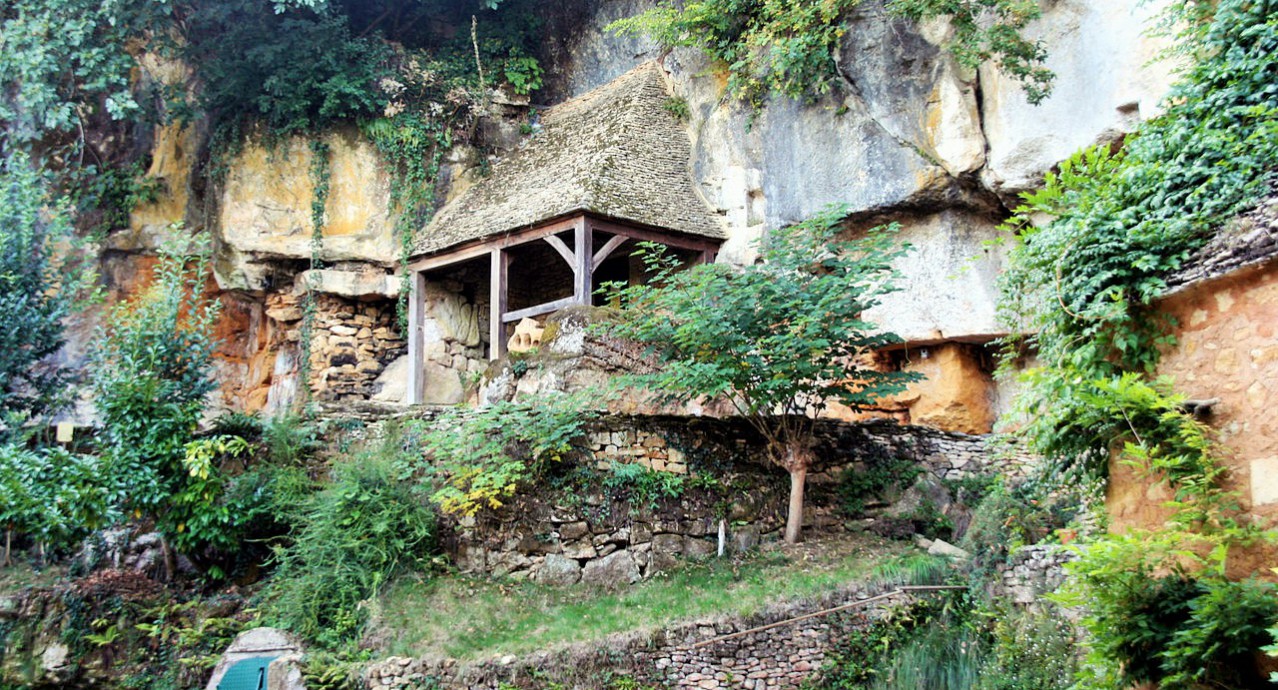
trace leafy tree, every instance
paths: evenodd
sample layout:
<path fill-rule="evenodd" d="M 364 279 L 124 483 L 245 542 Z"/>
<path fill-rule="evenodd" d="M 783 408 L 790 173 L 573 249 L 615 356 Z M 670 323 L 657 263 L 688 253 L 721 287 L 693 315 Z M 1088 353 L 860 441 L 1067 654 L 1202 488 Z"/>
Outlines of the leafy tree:
<path fill-rule="evenodd" d="M 895 335 L 879 331 L 860 316 L 891 289 L 892 261 L 909 249 L 893 247 L 892 229 L 876 229 L 857 241 L 836 240 L 847 207 L 834 206 L 799 224 L 773 231 L 760 244 L 761 262 L 740 269 L 724 264 L 700 265 L 684 272 L 674 257 L 651 251 L 644 257 L 655 278 L 649 285 L 606 287 L 611 296 L 625 306 L 625 318 L 608 328 L 614 335 L 644 343 L 662 365 L 656 372 L 629 376 L 626 382 L 653 391 L 670 403 L 704 398 L 724 398 L 768 440 L 770 460 L 790 473 L 791 488 L 786 540 L 795 543 L 800 533 L 806 473 L 812 461 L 815 419 L 833 399 L 859 411 L 872 405 L 879 397 L 899 392 L 918 374 L 876 370 L 859 364 L 876 350 L 900 341 Z"/>
<path fill-rule="evenodd" d="M 220 304 L 204 295 L 208 271 L 207 246 L 198 242 L 193 251 L 171 245 L 162 250 L 153 285 L 137 298 L 113 308 L 97 334 L 97 345 L 91 354 L 90 369 L 98 412 L 101 416 L 104 453 L 111 461 L 112 473 L 121 486 L 124 501 L 133 512 L 156 517 L 158 527 L 167 539 L 186 530 L 182 511 L 174 510 L 173 501 L 193 479 L 184 460 L 207 397 L 215 385 L 209 374 L 214 344 L 211 335 Z"/>
<path fill-rule="evenodd" d="M 133 95 L 130 73 L 137 65 L 128 51 L 131 42 L 169 13 L 170 3 L 145 0 L 121 0 L 113 2 L 94 0 L 9 0 L 0 6 L 0 36 L 4 37 L 4 49 L 0 51 L 0 119 L 11 138 L 21 143 L 41 139 L 52 133 L 77 133 L 82 141 L 85 123 L 95 111 L 103 111 L 113 119 L 120 120 L 138 111 L 139 106 Z"/>
<path fill-rule="evenodd" d="M 95 277 L 90 267 L 66 249 L 73 236 L 65 208 L 51 203 L 43 176 L 34 169 L 28 156 L 16 151 L 0 162 L 0 322 L 6 325 L 0 332 L 0 415 L 39 416 L 62 403 L 69 373 L 47 361 L 64 343 L 63 321 L 73 310 L 86 285 Z"/>

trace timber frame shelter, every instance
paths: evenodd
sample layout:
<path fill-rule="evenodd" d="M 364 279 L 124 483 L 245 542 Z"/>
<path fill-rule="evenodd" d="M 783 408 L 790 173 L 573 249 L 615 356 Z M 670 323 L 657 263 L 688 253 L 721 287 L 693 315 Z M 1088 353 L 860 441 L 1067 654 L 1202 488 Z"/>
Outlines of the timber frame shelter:
<path fill-rule="evenodd" d="M 669 247 L 694 264 L 713 262 L 726 235 L 720 216 L 711 209 L 693 183 L 690 167 L 691 142 L 685 125 L 665 107 L 671 96 L 665 73 L 657 63 L 649 62 L 607 84 L 542 112 L 532 134 L 504 159 L 493 165 L 489 176 L 475 183 L 443 207 L 416 237 L 404 279 L 408 280 L 409 298 L 407 343 L 410 371 L 405 400 L 411 404 L 423 403 L 427 276 L 487 262 L 489 360 L 505 357 L 510 324 L 577 305 L 592 305 L 599 267 L 630 243 L 653 242 Z M 511 309 L 511 262 L 527 267 L 536 277 L 563 270 L 557 254 L 571 271 L 571 289 L 563 282 L 548 296 L 542 284 L 540 293 L 524 303 L 570 292 L 565 296 Z"/>

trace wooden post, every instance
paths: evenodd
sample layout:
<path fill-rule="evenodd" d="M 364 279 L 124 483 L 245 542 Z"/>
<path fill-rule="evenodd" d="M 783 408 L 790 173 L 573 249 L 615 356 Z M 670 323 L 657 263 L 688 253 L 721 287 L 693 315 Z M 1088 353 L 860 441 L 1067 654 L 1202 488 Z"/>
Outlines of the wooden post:
<path fill-rule="evenodd" d="M 423 338 L 425 274 L 419 271 L 411 271 L 402 279 L 410 281 L 407 329 L 408 353 L 410 369 L 405 401 L 415 405 L 423 403 L 424 379 L 424 347 Z"/>
<path fill-rule="evenodd" d="M 509 258 L 505 249 L 495 248 L 490 253 L 490 341 L 489 360 L 499 360 L 506 352 L 506 331 L 503 318 L 507 310 L 508 294 L 508 278 Z"/>
<path fill-rule="evenodd" d="M 574 297 L 577 304 L 588 305 L 592 303 L 593 281 L 593 229 L 588 220 L 583 217 L 578 222 L 574 230 L 575 248 L 574 283 Z"/>

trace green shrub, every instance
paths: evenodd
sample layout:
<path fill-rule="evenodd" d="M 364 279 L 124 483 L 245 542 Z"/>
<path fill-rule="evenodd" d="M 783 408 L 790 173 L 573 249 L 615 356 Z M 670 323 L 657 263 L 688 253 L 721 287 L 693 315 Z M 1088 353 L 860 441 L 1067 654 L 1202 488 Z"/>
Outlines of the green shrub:
<path fill-rule="evenodd" d="M 332 469 L 331 482 L 307 503 L 293 536 L 294 544 L 277 551 L 278 568 L 266 593 L 268 619 L 325 647 L 337 647 L 357 637 L 368 615 L 364 603 L 376 595 L 382 586 L 404 570 L 428 568 L 435 544 L 435 516 L 417 482 L 400 480 L 399 442 L 396 438 L 377 448 L 337 462 Z"/>
<path fill-rule="evenodd" d="M 1278 617 L 1278 595 L 1273 584 L 1254 581 L 1232 582 L 1224 577 L 1229 541 L 1198 533 L 1166 531 L 1151 533 L 1134 530 L 1122 535 L 1115 535 L 1080 548 L 1080 559 L 1066 566 L 1071 577 L 1054 599 L 1067 606 L 1085 606 L 1082 624 L 1087 631 L 1087 663 L 1081 667 L 1081 688 L 1117 688 L 1147 681 L 1172 690 L 1187 690 L 1198 687 L 1254 687 L 1260 680 L 1254 675 L 1254 656 L 1268 640 L 1267 630 Z"/>
<path fill-rule="evenodd" d="M 979 690 L 1066 690 L 1073 686 L 1073 680 L 1078 664 L 1074 646 L 1074 632 L 1069 622 L 1063 618 L 1060 611 L 1050 608 L 1042 612 L 1006 612 L 994 619 L 992 627 L 992 642 L 975 688 Z"/>
<path fill-rule="evenodd" d="M 162 251 L 153 285 L 135 299 L 113 307 L 97 334 L 89 365 L 95 396 L 94 401 L 102 420 L 101 445 L 123 502 L 129 511 L 154 517 L 161 532 L 170 540 L 185 530 L 183 511 L 174 510 L 173 497 L 188 488 L 191 477 L 183 461 L 205 406 L 207 394 L 215 388 L 210 373 L 213 344 L 211 332 L 220 304 L 203 296 L 208 270 L 206 247 L 197 246 L 194 255 L 168 247 Z"/>
<path fill-rule="evenodd" d="M 868 446 L 863 469 L 848 467 L 840 475 L 837 489 L 840 511 L 849 518 L 863 515 L 868 500 L 872 498 L 883 499 L 890 493 L 897 493 L 912 484 L 915 478 L 924 471 L 919 465 L 907 459 L 891 455 L 877 446 Z"/>
<path fill-rule="evenodd" d="M 4 563 L 9 563 L 10 544 L 14 535 L 25 535 L 46 551 L 72 547 L 89 532 L 105 525 L 116 516 L 114 510 L 115 496 L 107 464 L 97 456 L 78 454 L 56 447 L 30 449 L 16 443 L 0 443 L 0 526 L 5 530 Z"/>
<path fill-rule="evenodd" d="M 249 441 L 255 441 L 262 437 L 264 430 L 264 424 L 258 413 L 247 413 L 239 411 L 232 411 L 221 415 L 214 419 L 211 425 L 212 431 L 218 434 L 236 436 Z"/>
<path fill-rule="evenodd" d="M 46 177 L 34 170 L 30 158 L 19 152 L 12 152 L 0 160 L 0 322 L 6 325 L 0 332 L 0 417 L 17 414 L 35 418 L 67 402 L 71 373 L 47 360 L 64 344 L 64 321 L 77 306 L 79 293 L 96 279 L 89 261 L 77 259 L 78 246 L 69 254 L 59 251 L 59 245 L 74 240 L 65 204 L 53 202 L 48 192 Z M 0 441 L 10 427 L 22 424 L 0 421 Z"/>
<path fill-rule="evenodd" d="M 443 484 L 430 498 L 446 513 L 472 515 L 482 509 L 500 507 L 521 485 L 542 475 L 550 464 L 563 460 L 583 436 L 585 423 L 594 415 L 587 401 L 595 397 L 590 393 L 568 394 L 551 393 L 514 402 L 498 402 L 476 410 L 457 408 L 442 415 L 424 435 L 422 443 L 433 470 L 441 475 Z"/>
<path fill-rule="evenodd" d="M 286 134 L 319 128 L 343 119 L 378 114 L 389 100 L 378 87 L 379 78 L 390 77 L 391 50 L 379 39 L 353 36 L 346 16 L 338 12 L 300 8 L 277 12 L 267 3 L 256 0 L 221 0 L 200 3 L 184 24 L 186 44 L 182 55 L 197 69 L 203 85 L 201 107 L 225 122 L 260 121 L 273 133 Z"/>
<path fill-rule="evenodd" d="M 651 469 L 637 463 L 614 462 L 605 475 L 603 481 L 604 487 L 614 494 L 628 498 L 636 508 L 643 505 L 654 510 L 660 500 L 679 498 L 683 493 L 689 478 L 685 475 Z"/>
<path fill-rule="evenodd" d="M 273 464 L 283 466 L 299 466 L 323 447 L 319 428 L 304 416 L 293 412 L 281 412 L 267 420 L 262 426 L 261 436 Z"/>

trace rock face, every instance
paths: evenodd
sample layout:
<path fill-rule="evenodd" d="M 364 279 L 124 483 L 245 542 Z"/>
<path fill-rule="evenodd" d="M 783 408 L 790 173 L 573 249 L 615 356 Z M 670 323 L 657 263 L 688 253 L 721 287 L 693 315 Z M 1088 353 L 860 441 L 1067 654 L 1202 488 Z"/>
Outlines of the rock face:
<path fill-rule="evenodd" d="M 748 244 L 764 230 L 804 219 L 831 203 L 844 203 L 868 221 L 902 220 L 903 235 L 919 247 L 901 262 L 904 288 L 873 315 L 880 324 L 913 340 L 988 338 L 1002 331 L 994 321 L 994 277 L 1002 267 L 1002 252 L 987 250 L 980 242 L 994 238 L 1001 202 L 1013 201 L 1015 193 L 1034 186 L 1051 167 L 1084 145 L 1114 139 L 1154 112 L 1170 81 L 1168 64 L 1146 65 L 1166 43 L 1143 35 L 1146 20 L 1165 3 L 1116 3 L 1105 0 L 1062 0 L 1048 5 L 1029 35 L 1043 40 L 1057 77 L 1054 95 L 1041 106 L 1028 105 L 1019 85 L 989 66 L 974 72 L 961 68 L 943 47 L 952 30 L 939 21 L 921 27 L 888 15 L 882 2 L 866 1 L 852 13 L 837 59 L 843 84 L 811 104 L 774 98 L 757 117 L 725 95 L 723 74 L 696 49 L 677 49 L 663 59 L 677 94 L 688 101 L 694 144 L 692 173 L 706 199 L 726 217 L 730 234 L 720 260 L 747 262 L 754 258 Z M 601 31 L 608 22 L 653 6 L 649 1 L 604 2 L 570 46 L 569 74 L 555 82 L 565 96 L 578 94 L 662 53 L 651 42 Z"/>
<path fill-rule="evenodd" d="M 692 149 L 688 163 L 697 191 L 724 220 L 729 234 L 718 260 L 745 264 L 755 258 L 751 243 L 769 229 L 802 220 L 835 202 L 849 205 L 849 234 L 895 220 L 915 250 L 899 261 L 899 290 L 866 315 L 914 347 L 986 342 L 1004 333 L 995 316 L 996 278 L 1006 260 L 1003 250 L 989 243 L 1017 192 L 1037 185 L 1043 174 L 1081 146 L 1118 138 L 1153 113 L 1170 80 L 1170 64 L 1148 64 L 1164 43 L 1143 35 L 1145 21 L 1168 1 L 1055 0 L 1028 32 L 1042 40 L 1056 75 L 1054 95 L 1040 106 L 1028 105 L 1019 85 L 990 65 L 973 71 L 959 66 L 945 47 L 953 31 L 944 21 L 918 25 L 889 15 L 884 0 L 867 0 L 851 13 L 835 59 L 840 80 L 829 93 L 809 103 L 774 98 L 757 114 L 726 95 L 724 73 L 695 48 L 664 52 L 645 36 L 615 36 L 603 27 L 654 6 L 656 0 L 583 0 L 573 9 L 572 28 L 553 37 L 542 101 L 557 103 L 613 80 L 644 62 L 658 60 L 674 95 L 687 101 Z M 220 332 L 226 343 L 219 373 L 228 407 L 269 410 L 296 397 L 302 344 L 297 340 L 298 285 L 335 298 L 386 305 L 400 290 L 396 272 L 400 245 L 389 205 L 390 178 L 374 147 L 352 128 L 319 136 L 329 152 L 329 194 L 319 255 L 326 266 L 298 277 L 312 256 L 313 142 L 297 136 L 272 148 L 251 138 L 227 161 L 225 178 L 210 185 L 196 178 L 208 128 L 200 124 L 155 128 L 149 177 L 159 184 L 158 198 L 135 209 L 128 226 L 107 234 L 103 266 L 112 299 L 137 294 L 152 254 L 171 223 L 213 229 L 216 284 L 229 308 Z M 472 265 L 427 284 L 424 358 L 428 403 L 456 403 L 468 398 L 472 381 L 487 369 L 487 268 Z M 478 125 L 489 149 L 459 146 L 446 158 L 439 198 L 453 199 L 480 174 L 481 160 L 519 145 L 525 102 L 505 101 Z M 356 362 L 320 361 L 319 370 L 356 366 L 328 390 L 391 402 L 402 400 L 408 363 L 397 363 L 398 350 L 366 352 L 355 342 Z M 579 347 L 536 379 L 490 383 L 503 396 L 597 384 L 622 353 L 583 352 Z M 958 408 L 973 401 L 922 390 L 911 416 L 967 432 L 985 427 L 983 414 L 963 415 Z M 189 69 L 145 57 L 151 78 L 172 86 L 189 79 Z M 90 318 L 73 331 L 67 361 L 79 362 L 95 322 Z M 581 371 L 573 362 L 593 358 L 603 361 L 602 371 Z M 989 381 L 976 375 L 963 384 L 984 391 Z M 570 341 L 546 338 L 560 348 L 575 349 Z"/>
<path fill-rule="evenodd" d="M 311 254 L 313 184 L 311 175 L 314 153 L 308 141 L 295 136 L 272 150 L 256 140 L 247 141 L 242 151 L 230 162 L 219 204 L 218 226 L 223 246 L 216 269 L 219 283 L 223 288 L 257 290 L 268 286 L 270 260 L 310 258 Z M 330 189 L 326 205 L 321 258 L 325 261 L 360 261 L 389 266 L 399 257 L 394 230 L 394 219 L 389 211 L 390 181 L 372 144 L 350 131 L 325 135 L 321 141 L 330 149 Z"/>

